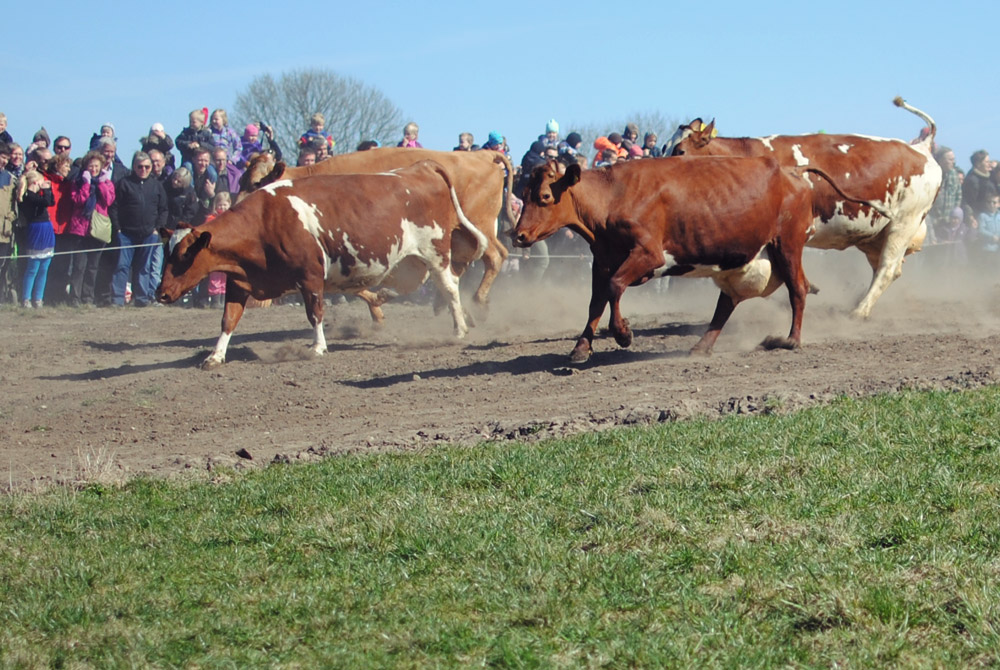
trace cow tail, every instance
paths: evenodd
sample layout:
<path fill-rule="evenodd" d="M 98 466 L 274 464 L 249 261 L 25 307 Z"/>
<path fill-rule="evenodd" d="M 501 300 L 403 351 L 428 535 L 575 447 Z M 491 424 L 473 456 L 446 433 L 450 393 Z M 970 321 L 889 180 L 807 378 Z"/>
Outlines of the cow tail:
<path fill-rule="evenodd" d="M 896 106 L 905 109 L 918 116 L 925 122 L 930 129 L 929 134 L 921 141 L 929 146 L 933 146 L 933 142 L 936 134 L 936 123 L 930 116 L 921 110 L 909 105 L 901 96 L 897 96 L 893 101 Z"/>
<path fill-rule="evenodd" d="M 513 167 L 509 159 L 503 153 L 497 152 L 494 157 L 494 162 L 502 165 L 505 170 L 505 180 L 501 213 L 507 222 L 501 222 L 503 230 L 512 230 L 516 227 L 517 221 L 511 203 L 514 172 Z"/>
<path fill-rule="evenodd" d="M 444 180 L 448 188 L 459 222 L 476 240 L 477 244 L 477 248 L 474 259 L 480 259 L 487 248 L 489 243 L 485 235 L 468 219 L 463 210 L 458 199 L 455 189 L 445 169 L 439 164 L 427 161 L 429 163 L 433 163 L 433 168 Z"/>
<path fill-rule="evenodd" d="M 893 219 L 892 214 L 883 206 L 872 201 L 859 199 L 846 194 L 842 190 L 830 175 L 817 168 L 809 167 L 799 167 L 797 170 L 801 176 L 802 173 L 812 173 L 816 174 L 828 182 L 835 191 L 843 198 L 854 203 L 867 206 L 886 218 Z"/>

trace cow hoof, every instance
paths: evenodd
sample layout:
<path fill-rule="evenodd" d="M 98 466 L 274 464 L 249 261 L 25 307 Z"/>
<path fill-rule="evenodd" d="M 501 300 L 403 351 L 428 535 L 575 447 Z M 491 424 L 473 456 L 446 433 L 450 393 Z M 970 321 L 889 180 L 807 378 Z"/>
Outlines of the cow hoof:
<path fill-rule="evenodd" d="M 851 312 L 851 318 L 855 320 L 862 321 L 868 320 L 870 316 L 870 311 L 860 309 L 856 309 Z"/>
<path fill-rule="evenodd" d="M 200 369 L 205 371 L 214 369 L 219 367 L 224 364 L 224 360 L 214 356 L 208 356 L 199 366 Z"/>
<path fill-rule="evenodd" d="M 760 348 L 767 350 L 783 349 L 790 350 L 796 349 L 800 347 L 800 343 L 788 337 L 768 336 L 760 343 Z"/>
<path fill-rule="evenodd" d="M 615 340 L 620 347 L 626 348 L 630 346 L 633 339 L 633 335 L 631 329 L 626 329 L 623 333 L 614 333 Z"/>
<path fill-rule="evenodd" d="M 578 347 L 572 351 L 569 358 L 571 363 L 584 363 L 588 361 L 592 353 L 591 349 Z"/>
<path fill-rule="evenodd" d="M 706 357 L 710 357 L 712 354 L 712 349 L 704 346 L 696 345 L 689 352 L 689 356 L 696 357 L 694 356 Z"/>

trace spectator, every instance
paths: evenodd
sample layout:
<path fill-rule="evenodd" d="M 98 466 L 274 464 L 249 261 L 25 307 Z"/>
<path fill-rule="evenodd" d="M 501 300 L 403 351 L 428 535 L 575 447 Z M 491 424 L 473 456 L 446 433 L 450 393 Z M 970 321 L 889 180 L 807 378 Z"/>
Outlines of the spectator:
<path fill-rule="evenodd" d="M 73 209 L 69 193 L 71 182 L 72 161 L 68 150 L 62 150 L 48 163 L 44 175 L 52 185 L 54 204 L 49 210 L 49 218 L 53 227 L 56 252 L 49 267 L 45 296 L 45 301 L 49 306 L 68 302 L 67 288 L 69 284 L 70 257 L 64 253 L 69 250 L 66 231 Z M 54 144 L 57 148 L 61 140 L 57 138 Z"/>
<path fill-rule="evenodd" d="M 403 133 L 403 138 L 397 145 L 397 147 L 414 148 L 422 148 L 422 145 L 418 142 L 419 129 L 419 125 L 412 121 L 404 126 Z"/>
<path fill-rule="evenodd" d="M 316 149 L 310 145 L 301 149 L 299 152 L 296 166 L 301 167 L 313 165 L 316 163 Z"/>
<path fill-rule="evenodd" d="M 153 151 L 156 151 L 164 161 L 164 166 L 157 172 L 156 163 L 154 160 L 154 174 L 159 177 L 163 174 L 164 168 L 168 176 L 175 168 L 175 158 L 172 151 L 174 147 L 174 140 L 166 133 L 163 125 L 157 122 L 151 125 L 148 136 L 140 138 L 141 150 L 153 157 Z"/>
<path fill-rule="evenodd" d="M 10 150 L 7 144 L 0 142 L 0 302 L 10 302 L 16 297 L 16 291 L 13 276 L 14 264 L 10 258 L 13 248 L 13 225 L 17 215 L 16 197 L 17 183 L 12 174 L 5 169 L 10 156 Z"/>
<path fill-rule="evenodd" d="M 626 150 L 630 150 L 632 146 L 638 142 L 639 130 L 637 124 L 633 123 L 627 123 L 625 128 L 621 136 L 622 138 L 622 145 Z"/>
<path fill-rule="evenodd" d="M 72 306 L 94 305 L 96 280 L 99 262 L 98 253 L 106 244 L 88 235 L 93 211 L 108 215 L 115 198 L 115 187 L 111 179 L 112 168 L 100 152 L 92 151 L 84 156 L 81 162 L 82 169 L 79 175 L 72 181 L 69 193 L 73 206 L 73 213 L 66 229 L 70 250 L 76 252 L 73 257 L 70 281 L 70 299 Z"/>
<path fill-rule="evenodd" d="M 316 163 L 320 162 L 330 157 L 329 146 L 324 142 L 315 139 L 312 145 L 315 149 L 316 153 Z"/>
<path fill-rule="evenodd" d="M 365 151 L 373 149 L 380 147 L 379 142 L 375 140 L 364 140 L 357 145 L 356 151 Z"/>
<path fill-rule="evenodd" d="M 973 218 L 972 227 L 976 227 L 975 221 L 979 214 L 986 211 L 989 202 L 997 191 L 990 179 L 991 167 L 989 153 L 985 150 L 977 150 L 971 157 L 972 168 L 965 177 L 962 189 L 962 204 L 966 211 L 971 213 Z"/>
<path fill-rule="evenodd" d="M 49 134 L 43 126 L 34 135 L 31 143 L 26 152 L 26 154 L 31 155 L 40 149 L 44 149 L 48 150 L 51 145 Z"/>
<path fill-rule="evenodd" d="M 25 171 L 41 171 L 46 167 L 53 156 L 53 152 L 46 147 L 33 145 L 33 149 L 27 154 L 25 167 Z"/>
<path fill-rule="evenodd" d="M 147 153 L 150 157 L 153 167 L 151 176 L 157 179 L 162 183 L 166 182 L 173 170 L 167 166 L 167 162 L 163 153 L 156 149 L 150 149 Z"/>
<path fill-rule="evenodd" d="M 482 150 L 488 150 L 497 151 L 509 156 L 506 147 L 505 139 L 499 131 L 490 131 L 487 142 L 483 145 Z"/>
<path fill-rule="evenodd" d="M 194 191 L 192 176 L 189 169 L 183 166 L 175 171 L 164 184 L 168 203 L 168 214 L 166 227 L 171 230 L 175 230 L 180 223 L 191 223 L 197 215 L 199 206 L 198 199 Z"/>
<path fill-rule="evenodd" d="M 71 140 L 65 136 L 57 136 L 53 143 L 53 152 L 58 157 L 59 155 L 64 153 L 68 156 L 72 147 Z"/>
<path fill-rule="evenodd" d="M 239 156 L 242 150 L 242 146 L 239 135 L 228 124 L 228 115 L 224 109 L 219 108 L 212 112 L 209 129 L 213 138 L 213 146 L 220 147 L 226 148 L 227 156 Z"/>
<path fill-rule="evenodd" d="M 658 136 L 653 132 L 647 132 L 644 137 L 642 149 L 643 154 L 645 157 L 658 158 L 662 157 L 661 149 L 657 145 Z"/>
<path fill-rule="evenodd" d="M 176 136 L 175 145 L 180 153 L 182 165 L 193 161 L 193 152 L 199 146 L 210 148 L 215 145 L 212 135 L 209 129 L 205 127 L 207 108 L 193 110 L 189 114 L 189 126 L 185 128 Z"/>
<path fill-rule="evenodd" d="M 947 244 L 943 257 L 949 270 L 953 272 L 959 270 L 964 270 L 968 264 L 968 252 L 966 243 L 970 235 L 970 229 L 964 221 L 964 212 L 962 207 L 956 207 L 951 213 L 946 224 L 937 231 L 939 241 Z"/>
<path fill-rule="evenodd" d="M 538 137 L 538 141 L 542 142 L 545 147 L 551 146 L 559 148 L 559 123 L 554 119 L 550 119 L 546 125 L 546 132 Z"/>
<path fill-rule="evenodd" d="M 106 137 L 101 137 L 96 144 L 96 148 L 103 156 L 107 165 L 111 167 L 112 173 L 112 180 L 115 184 L 122 179 L 127 174 L 128 170 L 117 154 L 117 148 L 116 143 L 113 139 Z"/>
<path fill-rule="evenodd" d="M 245 128 L 241 141 L 241 153 L 236 163 L 237 167 L 243 170 L 253 155 L 268 150 L 273 151 L 275 160 L 279 162 L 282 158 L 282 151 L 274 139 L 274 132 L 272 128 L 262 122 L 258 124 L 248 124 Z M 267 150 L 263 145 L 262 138 L 267 140 Z"/>
<path fill-rule="evenodd" d="M 193 186 L 199 205 L 199 210 L 191 225 L 199 225 L 204 222 L 205 218 L 211 211 L 211 203 L 216 193 L 216 185 L 219 175 L 211 164 L 211 153 L 209 148 L 199 146 L 193 153 L 193 163 L 183 165 L 191 171 Z"/>
<path fill-rule="evenodd" d="M 562 141 L 557 145 L 558 151 L 561 154 L 577 155 L 580 151 L 583 141 L 581 135 L 576 132 L 571 132 L 564 141 Z"/>
<path fill-rule="evenodd" d="M 618 152 L 614 149 L 608 148 L 602 150 L 595 159 L 594 167 L 596 168 L 609 167 L 617 162 L 619 159 Z"/>
<path fill-rule="evenodd" d="M 22 147 L 18 144 L 13 142 L 8 144 L 9 151 L 7 164 L 5 170 L 11 174 L 13 178 L 20 178 L 24 171 L 25 165 L 25 155 Z"/>
<path fill-rule="evenodd" d="M 112 283 L 112 305 L 124 306 L 127 282 L 131 279 L 133 302 L 136 307 L 144 307 L 154 303 L 154 296 L 159 279 L 150 275 L 150 259 L 153 248 L 160 242 L 158 229 L 165 226 L 167 219 L 167 199 L 165 191 L 159 181 L 152 177 L 152 162 L 146 152 L 138 151 L 133 158 L 131 172 L 116 185 L 116 203 L 120 225 L 115 240 L 116 246 L 120 247 L 117 268 Z"/>
<path fill-rule="evenodd" d="M 91 150 L 98 148 L 98 143 L 102 137 L 107 137 L 113 140 L 117 143 L 117 139 L 114 126 L 110 122 L 104 124 L 100 127 L 99 132 L 93 134 L 91 138 L 89 146 Z"/>
<path fill-rule="evenodd" d="M 459 134 L 459 144 L 452 151 L 471 151 L 478 150 L 479 147 L 475 146 L 473 133 L 464 132 Z"/>
<path fill-rule="evenodd" d="M 0 143 L 6 144 L 8 145 L 14 142 L 13 138 L 7 130 L 8 120 L 5 113 L 0 112 Z"/>
<path fill-rule="evenodd" d="M 239 192 L 239 181 L 243 171 L 234 165 L 229 159 L 228 153 L 226 148 L 222 146 L 217 146 L 212 151 L 211 163 L 217 174 L 216 189 L 216 194 L 223 192 L 227 192 L 231 194 L 235 194 Z"/>
<path fill-rule="evenodd" d="M 211 272 L 208 277 L 208 285 L 207 289 L 208 297 L 208 307 L 223 307 L 225 303 L 226 279 L 226 274 L 222 272 Z M 206 222 L 215 218 L 230 209 L 232 202 L 230 194 L 224 191 L 217 193 L 213 201 L 213 212 L 207 217 Z"/>
<path fill-rule="evenodd" d="M 112 305 L 112 281 L 118 265 L 118 250 L 116 245 L 104 245 L 110 248 L 92 254 L 98 257 L 98 269 L 94 284 L 94 301 L 97 306 L 104 307 Z M 120 159 L 116 150 L 116 143 L 112 138 L 105 136 L 98 139 L 98 148 L 110 168 L 112 184 L 116 186 L 128 173 L 128 169 Z M 119 229 L 118 212 L 116 205 L 113 201 L 108 211 L 112 227 L 112 241 L 115 234 Z"/>
<path fill-rule="evenodd" d="M 299 145 L 300 149 L 310 144 L 315 140 L 327 145 L 327 151 L 330 152 L 336 144 L 329 132 L 325 131 L 325 119 L 323 115 L 317 112 L 310 119 L 310 129 L 305 132 L 299 139 Z"/>
<path fill-rule="evenodd" d="M 935 242 L 937 229 L 946 225 L 952 211 L 962 205 L 962 187 L 964 175 L 957 167 L 954 152 L 949 147 L 940 146 L 934 154 L 935 159 L 942 168 L 942 183 L 929 214 L 928 221 L 928 232 L 931 243 Z"/>
<path fill-rule="evenodd" d="M 1000 210 L 1000 195 L 995 195 L 988 201 L 986 211 L 980 214 L 977 232 L 983 251 L 990 254 L 990 269 L 995 271 L 1000 269 L 997 265 L 995 254 L 1000 250 Z"/>
<path fill-rule="evenodd" d="M 594 167 L 598 167 L 598 162 L 607 163 L 604 157 L 604 151 L 609 150 L 614 152 L 616 158 L 624 158 L 628 152 L 622 148 L 623 137 L 617 133 L 613 132 L 607 136 L 598 137 L 594 143 L 594 147 L 597 151 L 594 160 Z"/>
<path fill-rule="evenodd" d="M 48 270 L 54 252 L 55 240 L 52 224 L 49 218 L 48 208 L 54 204 L 51 185 L 41 172 L 34 170 L 24 172 L 19 183 L 20 216 L 27 225 L 24 244 L 19 253 L 26 260 L 22 294 L 24 308 L 42 308 Z"/>

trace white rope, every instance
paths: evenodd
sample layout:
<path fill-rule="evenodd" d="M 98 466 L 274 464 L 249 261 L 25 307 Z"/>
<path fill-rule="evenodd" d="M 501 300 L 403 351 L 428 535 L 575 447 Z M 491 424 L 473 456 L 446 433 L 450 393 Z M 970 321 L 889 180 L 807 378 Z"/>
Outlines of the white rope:
<path fill-rule="evenodd" d="M 128 245 L 113 247 L 104 247 L 97 249 L 86 249 L 70 251 L 62 251 L 53 253 L 52 256 L 102 252 L 112 250 L 118 250 L 130 248 L 159 247 L 163 243 L 158 242 L 135 245 Z M 27 256 L 21 256 L 10 255 L 6 256 L 0 256 L 0 260 L 14 259 Z"/>

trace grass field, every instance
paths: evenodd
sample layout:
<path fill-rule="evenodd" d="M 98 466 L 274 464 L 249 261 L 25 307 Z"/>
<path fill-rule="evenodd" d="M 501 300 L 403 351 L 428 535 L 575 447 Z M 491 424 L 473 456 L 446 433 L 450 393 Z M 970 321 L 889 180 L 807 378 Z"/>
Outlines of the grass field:
<path fill-rule="evenodd" d="M 800 413 L 666 424 L 530 445 L 504 443 L 403 454 L 339 457 L 308 466 L 279 466 L 199 483 L 150 480 L 0 498 L 0 662 L 5 667 L 563 667 L 974 667 L 1000 664 L 1000 389 L 962 393 L 917 393 L 840 402 Z"/>

